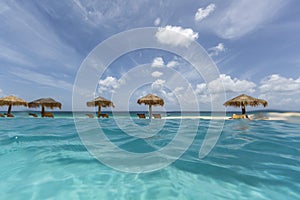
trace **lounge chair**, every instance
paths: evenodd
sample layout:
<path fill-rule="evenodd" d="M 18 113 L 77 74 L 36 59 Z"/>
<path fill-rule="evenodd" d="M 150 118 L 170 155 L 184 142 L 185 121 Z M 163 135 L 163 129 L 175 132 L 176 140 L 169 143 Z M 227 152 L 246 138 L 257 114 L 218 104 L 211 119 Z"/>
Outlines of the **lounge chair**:
<path fill-rule="evenodd" d="M 137 114 L 138 117 L 141 118 L 145 119 L 146 118 L 145 114 Z"/>
<path fill-rule="evenodd" d="M 12 114 L 7 114 L 7 117 L 11 118 L 15 116 Z"/>
<path fill-rule="evenodd" d="M 161 119 L 161 115 L 159 114 L 152 114 L 152 116 L 156 119 Z"/>
<path fill-rule="evenodd" d="M 251 119 L 247 116 L 249 115 L 243 114 L 239 115 L 237 114 L 233 114 L 231 118 L 229 119 Z"/>
<path fill-rule="evenodd" d="M 87 114 L 85 115 L 89 117 L 87 118 L 94 118 L 94 115 L 92 114 Z"/>
<path fill-rule="evenodd" d="M 29 113 L 29 115 L 35 117 L 35 118 L 39 116 L 38 115 L 34 113 Z"/>
<path fill-rule="evenodd" d="M 99 115 L 103 118 L 109 118 L 109 115 L 107 114 L 101 114 Z"/>
<path fill-rule="evenodd" d="M 54 117 L 53 113 L 49 112 L 45 112 L 40 115 L 43 117 L 45 117 L 54 118 Z"/>

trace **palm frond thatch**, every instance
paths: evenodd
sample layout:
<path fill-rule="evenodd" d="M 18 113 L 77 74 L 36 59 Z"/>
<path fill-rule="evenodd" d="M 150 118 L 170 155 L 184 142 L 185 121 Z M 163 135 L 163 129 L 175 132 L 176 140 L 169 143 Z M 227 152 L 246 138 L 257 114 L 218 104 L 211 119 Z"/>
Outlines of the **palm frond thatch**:
<path fill-rule="evenodd" d="M 257 107 L 255 106 L 263 105 L 265 108 L 268 104 L 268 102 L 262 99 L 258 99 L 244 94 L 242 94 L 230 100 L 227 101 L 222 105 L 227 106 L 239 107 L 246 106 L 250 106 Z"/>
<path fill-rule="evenodd" d="M 7 116 L 12 117 L 14 116 L 12 114 L 11 116 L 11 112 L 12 106 L 28 106 L 28 103 L 24 100 L 14 96 L 8 96 L 6 97 L 0 98 L 0 106 L 8 106 Z"/>
<path fill-rule="evenodd" d="M 91 101 L 87 102 L 87 106 L 90 107 L 100 106 L 103 107 L 114 107 L 114 106 L 113 102 L 109 100 L 99 96 L 100 97 L 98 97 Z"/>
<path fill-rule="evenodd" d="M 9 105 L 16 106 L 26 106 L 29 104 L 24 100 L 14 96 L 8 96 L 6 97 L 0 98 L 0 106 L 11 106 Z"/>
<path fill-rule="evenodd" d="M 115 107 L 112 101 L 111 101 L 100 96 L 91 101 L 87 102 L 87 106 L 89 107 L 93 107 L 98 106 L 98 112 L 97 117 L 100 118 L 101 114 L 101 107 Z"/>
<path fill-rule="evenodd" d="M 263 105 L 265 108 L 268 104 L 268 102 L 262 99 L 258 99 L 244 94 L 242 94 L 230 100 L 227 101 L 222 105 L 226 106 L 241 107 L 242 109 L 242 114 L 246 114 L 246 106 L 250 106 L 255 107 L 261 105 Z"/>
<path fill-rule="evenodd" d="M 28 106 L 28 107 L 32 108 L 36 108 L 41 106 L 44 107 L 52 109 L 57 108 L 61 109 L 62 104 L 59 102 L 58 102 L 51 98 L 40 98 L 42 99 L 38 99 L 29 103 Z"/>
<path fill-rule="evenodd" d="M 152 94 L 149 94 L 137 100 L 138 105 L 139 104 L 142 104 L 149 105 L 149 117 L 151 120 L 152 116 L 152 108 L 153 104 L 155 106 L 157 105 L 164 106 L 164 100 L 161 98 Z"/>
<path fill-rule="evenodd" d="M 139 104 L 152 105 L 158 105 L 163 106 L 164 104 L 164 100 L 161 98 L 152 94 L 149 94 L 145 96 L 139 99 L 138 99 L 137 103 Z"/>

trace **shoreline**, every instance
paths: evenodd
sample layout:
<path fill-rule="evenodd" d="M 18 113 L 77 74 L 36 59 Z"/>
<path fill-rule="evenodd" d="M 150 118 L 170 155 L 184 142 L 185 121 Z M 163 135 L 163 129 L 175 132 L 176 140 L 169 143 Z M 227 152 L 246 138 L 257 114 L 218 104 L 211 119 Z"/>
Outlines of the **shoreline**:
<path fill-rule="evenodd" d="M 216 113 L 216 114 L 212 116 L 207 113 L 203 116 L 204 112 L 200 113 L 192 112 L 170 112 L 172 113 L 166 112 L 167 113 L 155 112 L 162 114 L 161 120 L 167 120 L 178 119 L 176 120 L 185 119 L 192 119 L 215 120 L 231 120 L 232 113 L 228 113 L 228 112 L 224 115 Z M 248 116 L 249 116 L 250 120 L 257 121 L 257 120 L 278 121 L 290 121 L 300 122 L 300 112 L 261 112 L 257 113 L 249 112 Z M 60 112 L 54 112 L 54 119 L 73 119 L 77 118 L 88 119 L 86 114 L 90 113 L 94 115 L 93 119 L 97 119 L 95 113 L 96 112 L 74 112 L 78 114 L 74 117 L 72 112 L 58 111 Z M 129 111 L 131 112 L 102 112 L 104 113 L 108 113 L 110 118 L 124 118 L 124 119 L 128 118 L 128 113 L 129 113 L 130 118 L 138 119 L 137 112 L 135 111 Z M 32 112 L 24 111 L 14 111 L 15 117 L 10 119 L 20 118 L 25 119 L 41 119 L 40 114 L 38 117 L 34 117 L 27 115 Z M 0 117 L 0 119 L 9 119 L 6 117 Z M 41 112 L 36 111 L 34 113 L 38 114 Z M 243 120 L 248 120 L 247 118 Z"/>

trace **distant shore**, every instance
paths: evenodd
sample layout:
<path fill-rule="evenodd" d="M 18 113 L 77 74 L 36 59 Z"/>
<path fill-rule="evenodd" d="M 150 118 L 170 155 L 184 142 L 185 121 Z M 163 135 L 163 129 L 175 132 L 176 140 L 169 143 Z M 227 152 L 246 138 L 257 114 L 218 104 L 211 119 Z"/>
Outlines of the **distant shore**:
<path fill-rule="evenodd" d="M 212 112 L 208 111 L 194 112 L 186 111 L 182 112 L 178 111 L 171 111 L 169 112 L 153 112 L 156 113 L 160 113 L 163 120 L 178 119 L 192 119 L 215 120 L 232 120 L 231 118 L 233 114 L 239 114 L 239 112 L 232 112 L 232 111 L 224 113 L 225 112 Z M 299 122 L 300 124 L 300 112 L 282 111 L 250 111 L 247 113 L 250 120 L 277 120 Z M 88 118 L 87 114 L 92 114 L 97 120 L 95 112 L 87 111 L 71 112 L 73 111 L 53 111 L 55 118 L 74 118 L 73 113 L 76 118 Z M 148 111 L 118 111 L 114 112 L 110 111 L 104 111 L 101 113 L 106 113 L 112 118 L 128 118 L 129 115 L 132 118 L 138 118 L 137 113 L 145 113 L 147 117 Z M 36 118 L 40 118 L 40 111 L 16 111 L 12 113 L 18 118 L 34 118 L 28 114 L 33 112 L 39 116 Z M 5 111 L 0 111 L 0 113 L 5 113 Z"/>

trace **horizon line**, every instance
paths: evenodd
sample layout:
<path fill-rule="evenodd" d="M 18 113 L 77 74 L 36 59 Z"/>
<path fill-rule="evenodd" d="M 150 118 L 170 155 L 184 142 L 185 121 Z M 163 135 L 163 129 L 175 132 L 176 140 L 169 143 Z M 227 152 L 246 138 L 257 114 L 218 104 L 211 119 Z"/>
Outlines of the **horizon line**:
<path fill-rule="evenodd" d="M 250 110 L 246 112 L 268 112 L 272 111 L 283 112 L 300 112 L 300 110 L 290 110 L 272 109 L 260 109 L 256 110 Z M 207 112 L 215 112 L 217 113 L 224 112 L 224 111 L 213 111 L 207 110 L 195 111 L 181 110 L 183 111 L 177 110 L 170 110 L 166 111 L 154 111 L 157 112 L 163 113 L 172 112 L 188 112 L 192 113 Z M 132 111 L 126 110 L 120 110 L 116 111 L 100 111 L 104 113 L 121 112 L 150 112 L 147 110 L 130 110 Z M 51 110 L 51 112 L 88 112 L 93 113 L 98 111 L 94 110 L 96 111 L 84 110 L 77 111 L 67 110 Z M 40 112 L 42 111 L 34 110 L 18 110 L 14 111 L 11 112 Z M 231 110 L 227 111 L 227 110 L 225 111 L 226 113 L 237 112 L 242 112 L 240 111 L 235 111 Z M 0 112 L 7 112 L 7 110 L 0 110 Z"/>

